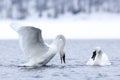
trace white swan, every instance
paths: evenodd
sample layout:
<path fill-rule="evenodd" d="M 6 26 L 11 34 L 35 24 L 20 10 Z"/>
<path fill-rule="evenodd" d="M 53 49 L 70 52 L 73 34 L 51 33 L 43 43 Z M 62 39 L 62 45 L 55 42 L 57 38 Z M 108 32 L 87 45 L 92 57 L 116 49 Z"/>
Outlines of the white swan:
<path fill-rule="evenodd" d="M 111 64 L 106 54 L 107 53 L 103 53 L 100 47 L 96 47 L 94 51 L 93 50 L 93 55 L 92 56 L 87 63 L 87 65 L 99 65 L 100 66 L 111 65 Z"/>
<path fill-rule="evenodd" d="M 42 35 L 41 31 L 42 32 L 40 29 L 30 26 L 17 27 L 13 25 L 11 27 L 19 34 L 19 38 L 20 46 L 23 52 L 25 53 L 29 60 L 27 63 L 20 65 L 18 66 L 30 67 L 46 65 L 55 55 L 58 51 L 60 48 L 60 52 L 61 64 L 63 60 L 64 64 L 65 62 L 65 54 L 64 49 L 65 43 L 66 41 L 64 36 L 62 35 L 58 35 L 51 45 L 47 45 L 44 43 L 41 33 Z"/>

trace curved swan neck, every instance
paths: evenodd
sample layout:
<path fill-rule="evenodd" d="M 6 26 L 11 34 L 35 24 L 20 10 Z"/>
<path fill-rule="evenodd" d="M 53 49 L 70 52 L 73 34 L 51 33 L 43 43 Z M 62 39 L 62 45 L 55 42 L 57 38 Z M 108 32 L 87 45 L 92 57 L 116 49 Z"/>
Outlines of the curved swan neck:
<path fill-rule="evenodd" d="M 66 42 L 65 37 L 63 35 L 59 35 L 56 37 L 57 45 L 59 45 L 59 41 L 62 40 L 62 42 L 60 46 L 60 50 L 63 50 Z"/>
<path fill-rule="evenodd" d="M 65 54 L 64 49 L 66 41 L 65 37 L 62 35 L 58 35 L 55 40 L 57 47 L 58 48 L 59 46 L 60 52 L 59 51 L 60 55 L 61 63 L 63 62 L 66 63 L 65 58 Z M 61 41 L 63 42 L 60 42 Z"/>

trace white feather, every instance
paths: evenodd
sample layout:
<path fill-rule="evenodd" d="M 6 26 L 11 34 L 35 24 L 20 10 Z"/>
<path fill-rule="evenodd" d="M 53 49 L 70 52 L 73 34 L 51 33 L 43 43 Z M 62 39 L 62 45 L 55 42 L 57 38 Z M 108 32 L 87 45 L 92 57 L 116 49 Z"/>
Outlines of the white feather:
<path fill-rule="evenodd" d="M 95 49 L 96 51 L 96 55 L 94 61 L 91 57 L 87 62 L 86 65 L 99 65 L 100 66 L 111 65 L 110 61 L 109 60 L 107 55 L 105 55 L 107 54 L 102 52 L 101 54 L 97 53 L 102 49 L 100 47 L 96 47 Z"/>
<path fill-rule="evenodd" d="M 17 25 L 13 25 L 12 23 L 12 28 L 19 34 L 19 38 L 20 46 L 22 50 L 28 58 L 29 61 L 26 63 L 19 66 L 41 66 L 47 64 L 55 55 L 58 51 L 59 47 L 58 49 L 59 46 L 57 45 L 61 44 L 59 42 L 60 38 L 63 42 L 62 50 L 63 50 L 65 43 L 65 39 L 63 35 L 58 35 L 56 39 L 55 39 L 51 45 L 46 45 L 46 43 L 44 43 L 44 41 L 41 34 L 42 34 L 42 31 L 39 29 L 31 26 L 27 26 L 17 27 Z"/>

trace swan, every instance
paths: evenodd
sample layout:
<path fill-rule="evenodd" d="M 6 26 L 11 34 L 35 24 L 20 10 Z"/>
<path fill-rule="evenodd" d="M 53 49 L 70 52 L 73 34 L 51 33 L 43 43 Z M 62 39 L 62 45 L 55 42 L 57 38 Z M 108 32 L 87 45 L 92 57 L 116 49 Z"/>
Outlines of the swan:
<path fill-rule="evenodd" d="M 66 41 L 65 37 L 62 35 L 57 35 L 57 36 L 53 42 L 49 45 L 45 43 L 44 42 L 43 38 L 42 37 L 42 30 L 38 28 L 31 26 L 27 26 L 17 27 L 14 25 L 10 26 L 18 33 L 19 37 L 19 41 L 21 49 L 28 59 L 28 62 L 23 64 L 18 65 L 20 66 L 27 67 L 37 67 L 45 65 L 53 58 L 58 51 L 59 49 L 60 55 L 61 63 L 64 62 L 65 64 L 65 54 L 64 49 Z"/>
<path fill-rule="evenodd" d="M 86 64 L 89 65 L 96 65 L 100 66 L 111 65 L 111 64 L 106 54 L 106 53 L 103 52 L 100 47 L 96 47 L 93 52 L 93 54 L 91 58 L 90 58 Z"/>

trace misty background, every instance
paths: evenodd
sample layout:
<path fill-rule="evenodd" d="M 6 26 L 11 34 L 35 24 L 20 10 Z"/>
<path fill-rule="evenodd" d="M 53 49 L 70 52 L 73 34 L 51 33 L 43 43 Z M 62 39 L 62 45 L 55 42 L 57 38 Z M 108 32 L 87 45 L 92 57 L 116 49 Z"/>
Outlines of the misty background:
<path fill-rule="evenodd" d="M 80 16 L 82 12 L 84 14 L 89 14 L 102 12 L 109 13 L 120 14 L 120 0 L 0 0 L 0 19 L 17 19 L 21 20 L 22 19 L 26 19 L 32 16 L 32 17 L 36 17 L 40 18 L 44 17 L 51 18 L 59 18 L 59 16 L 63 16 L 65 14 L 69 13 L 73 15 L 79 14 Z"/>
<path fill-rule="evenodd" d="M 0 0 L 0 39 L 18 39 L 18 37 L 17 33 L 13 30 L 11 29 L 10 25 L 14 23 L 15 24 L 19 26 L 34 26 L 41 29 L 43 34 L 43 37 L 47 39 L 53 39 L 59 34 L 63 34 L 66 38 L 75 39 L 120 39 L 120 23 L 119 25 L 120 19 L 120 0 Z"/>

